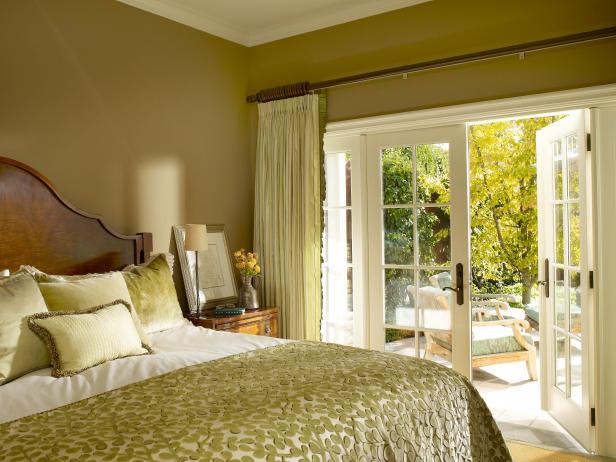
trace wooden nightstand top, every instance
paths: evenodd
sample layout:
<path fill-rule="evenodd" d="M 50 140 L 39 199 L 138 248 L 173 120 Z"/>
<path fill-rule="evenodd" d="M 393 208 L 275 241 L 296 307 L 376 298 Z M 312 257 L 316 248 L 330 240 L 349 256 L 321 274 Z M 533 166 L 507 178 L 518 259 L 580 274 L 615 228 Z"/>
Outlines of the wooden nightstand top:
<path fill-rule="evenodd" d="M 252 318 L 261 317 L 271 314 L 278 314 L 278 307 L 265 307 L 254 310 L 246 310 L 244 314 L 223 317 L 215 316 L 214 317 L 212 309 L 203 312 L 199 318 L 191 315 L 187 318 L 196 325 L 204 325 L 204 322 L 219 324 L 239 321 Z"/>
<path fill-rule="evenodd" d="M 202 313 L 201 317 L 191 316 L 186 317 L 195 325 L 215 330 L 261 335 L 265 335 L 274 337 L 278 337 L 278 313 L 279 311 L 277 307 L 265 307 L 254 310 L 246 310 L 245 314 L 222 317 L 213 316 L 213 310 L 209 310 Z"/>

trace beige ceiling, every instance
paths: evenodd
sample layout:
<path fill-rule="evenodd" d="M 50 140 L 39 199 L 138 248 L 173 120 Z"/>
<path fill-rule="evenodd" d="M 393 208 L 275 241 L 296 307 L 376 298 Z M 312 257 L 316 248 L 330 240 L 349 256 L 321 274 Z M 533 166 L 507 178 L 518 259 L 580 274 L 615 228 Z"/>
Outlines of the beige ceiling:
<path fill-rule="evenodd" d="M 118 0 L 124 3 L 244 45 L 252 46 L 319 29 L 390 11 L 425 2 L 431 0 Z"/>

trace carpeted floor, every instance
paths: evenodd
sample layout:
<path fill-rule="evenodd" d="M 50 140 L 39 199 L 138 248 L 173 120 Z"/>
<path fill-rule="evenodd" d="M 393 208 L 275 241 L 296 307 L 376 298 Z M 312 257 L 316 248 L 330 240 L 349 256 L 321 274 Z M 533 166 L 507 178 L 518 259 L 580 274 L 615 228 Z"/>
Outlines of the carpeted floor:
<path fill-rule="evenodd" d="M 601 462 L 615 462 L 615 460 L 610 458 L 590 456 L 591 455 L 580 455 L 572 453 L 554 451 L 541 448 L 522 443 L 507 441 L 508 446 L 514 462 Z"/>

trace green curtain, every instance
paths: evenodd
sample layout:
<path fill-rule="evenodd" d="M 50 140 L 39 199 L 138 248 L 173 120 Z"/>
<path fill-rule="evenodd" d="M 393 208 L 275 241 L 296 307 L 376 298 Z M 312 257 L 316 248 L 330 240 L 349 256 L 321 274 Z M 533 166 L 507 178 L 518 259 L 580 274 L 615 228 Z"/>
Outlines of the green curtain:
<path fill-rule="evenodd" d="M 321 299 L 320 269 L 321 255 L 321 155 L 319 95 L 307 95 L 300 97 L 259 104 L 255 189 L 255 220 L 254 231 L 255 247 L 261 258 L 263 272 L 262 291 L 265 305 L 280 307 L 281 335 L 286 338 L 320 340 Z"/>

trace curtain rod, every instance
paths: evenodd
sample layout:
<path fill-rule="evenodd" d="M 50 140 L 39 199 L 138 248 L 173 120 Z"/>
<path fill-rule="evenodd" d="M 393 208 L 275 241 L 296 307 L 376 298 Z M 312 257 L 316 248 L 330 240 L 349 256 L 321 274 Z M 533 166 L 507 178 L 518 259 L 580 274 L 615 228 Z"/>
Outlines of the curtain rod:
<path fill-rule="evenodd" d="M 589 31 L 515 45 L 417 63 L 374 71 L 314 83 L 303 82 L 262 90 L 246 98 L 246 102 L 263 102 L 305 95 L 313 91 L 358 83 L 428 70 L 515 55 L 519 55 L 522 59 L 526 53 L 616 37 L 616 26 Z"/>

